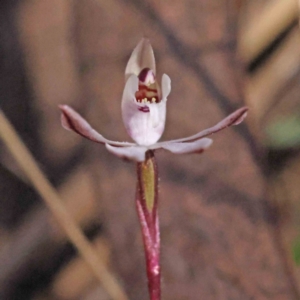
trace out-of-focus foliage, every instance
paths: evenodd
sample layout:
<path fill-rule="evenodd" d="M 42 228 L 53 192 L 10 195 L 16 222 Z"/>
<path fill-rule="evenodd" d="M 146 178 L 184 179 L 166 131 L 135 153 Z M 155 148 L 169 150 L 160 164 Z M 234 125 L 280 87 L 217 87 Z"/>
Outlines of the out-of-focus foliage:
<path fill-rule="evenodd" d="M 294 261 L 297 265 L 298 267 L 300 264 L 300 237 L 299 237 L 294 241 L 293 245 L 292 250 L 293 259 Z"/>
<path fill-rule="evenodd" d="M 266 130 L 265 128 L 266 134 L 266 143 L 268 147 L 273 148 L 281 149 L 295 147 L 300 145 L 300 114 L 295 114 L 286 117 L 282 117 L 274 120 L 274 121 L 267 125 Z"/>

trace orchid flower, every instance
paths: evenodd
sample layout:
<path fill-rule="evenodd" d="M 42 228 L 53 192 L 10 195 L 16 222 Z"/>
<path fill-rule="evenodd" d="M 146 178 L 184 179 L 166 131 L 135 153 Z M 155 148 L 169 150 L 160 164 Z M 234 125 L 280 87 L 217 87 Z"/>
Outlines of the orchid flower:
<path fill-rule="evenodd" d="M 160 87 L 156 79 L 156 68 L 154 54 L 150 42 L 146 39 L 142 39 L 132 53 L 127 65 L 125 72 L 126 82 L 122 98 L 122 114 L 125 127 L 129 135 L 136 143 L 122 142 L 108 140 L 99 133 L 81 116 L 70 107 L 66 105 L 61 105 L 60 108 L 62 112 L 62 124 L 65 129 L 72 130 L 88 139 L 98 143 L 105 144 L 107 150 L 119 157 L 139 162 L 145 161 L 147 151 L 151 150 L 164 149 L 176 154 L 201 153 L 212 144 L 212 140 L 206 137 L 225 128 L 232 125 L 236 125 L 243 121 L 247 114 L 248 108 L 244 107 L 237 110 L 214 126 L 189 137 L 162 142 L 158 142 L 164 130 L 166 117 L 166 109 L 167 99 L 171 90 L 171 81 L 168 75 L 163 74 Z"/>
<path fill-rule="evenodd" d="M 154 151 L 160 149 L 167 150 L 175 154 L 201 153 L 212 144 L 212 140 L 208 136 L 229 126 L 239 124 L 246 117 L 248 109 L 244 107 L 237 110 L 214 126 L 188 137 L 162 142 L 158 142 L 164 130 L 165 124 L 167 99 L 171 90 L 171 81 L 168 75 L 163 74 L 160 86 L 156 80 L 156 69 L 153 49 L 147 39 L 142 39 L 132 53 L 125 71 L 126 82 L 122 98 L 122 115 L 126 130 L 135 143 L 129 142 L 121 142 L 108 140 L 99 133 L 82 117 L 70 107 L 66 105 L 61 105 L 63 127 L 67 129 L 72 130 L 88 139 L 98 143 L 105 144 L 107 150 L 119 157 L 129 159 L 137 162 L 137 179 L 136 206 L 141 226 L 145 251 L 149 293 L 151 300 L 160 300 L 161 295 L 160 286 L 160 236 L 158 214 L 157 210 L 158 204 L 158 173 Z"/>

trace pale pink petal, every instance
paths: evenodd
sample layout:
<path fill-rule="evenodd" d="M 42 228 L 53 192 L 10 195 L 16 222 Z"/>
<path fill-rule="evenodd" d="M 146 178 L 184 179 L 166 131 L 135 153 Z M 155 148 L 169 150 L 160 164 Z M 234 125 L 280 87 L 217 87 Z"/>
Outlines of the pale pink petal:
<path fill-rule="evenodd" d="M 210 128 L 204 130 L 194 135 L 184 138 L 169 141 L 160 143 L 157 144 L 161 146 L 162 146 L 166 143 L 173 142 L 189 142 L 197 140 L 201 138 L 205 137 L 222 130 L 230 126 L 239 124 L 244 120 L 247 115 L 248 109 L 247 107 L 244 107 L 237 110 L 218 123 L 214 126 Z"/>
<path fill-rule="evenodd" d="M 160 138 L 163 132 L 165 124 L 166 112 L 166 101 L 162 102 L 148 104 L 144 106 L 149 111 L 142 111 L 138 105 L 134 107 L 131 105 L 127 105 L 126 108 L 122 109 L 123 115 L 123 119 L 125 127 L 128 133 L 135 142 L 140 145 L 144 146 L 148 146 L 153 144 L 157 142 Z"/>
<path fill-rule="evenodd" d="M 181 142 L 177 143 L 172 142 L 164 144 L 160 147 L 171 152 L 175 154 L 182 154 L 199 153 L 203 152 L 206 149 L 211 145 L 213 141 L 211 139 L 207 138 L 203 138 L 192 142 L 188 142 L 182 143 Z"/>
<path fill-rule="evenodd" d="M 145 159 L 145 154 L 148 149 L 145 147 L 138 146 L 124 147 L 115 147 L 108 144 L 105 145 L 108 151 L 121 158 L 132 160 L 138 162 L 143 162 Z"/>
<path fill-rule="evenodd" d="M 166 74 L 163 74 L 162 79 L 161 88 L 162 94 L 161 92 L 162 96 L 162 101 L 167 100 L 168 95 L 169 96 L 171 89 L 171 81 L 170 77 Z"/>
<path fill-rule="evenodd" d="M 156 74 L 156 70 L 155 61 L 153 50 L 151 45 L 148 39 L 143 38 L 136 47 L 133 51 L 127 64 L 125 72 L 126 80 L 130 75 L 135 74 L 137 77 L 141 71 L 145 68 L 149 68 L 150 69 Z"/>
<path fill-rule="evenodd" d="M 95 142 L 104 144 L 107 143 L 117 146 L 122 147 L 126 147 L 136 145 L 132 143 L 123 142 L 119 142 L 111 141 L 105 138 L 95 130 L 94 130 L 88 122 L 79 114 L 70 107 L 66 105 L 60 105 L 59 108 L 60 108 L 62 112 L 61 119 L 62 125 L 65 129 L 73 131 L 81 135 L 86 138 Z"/>
<path fill-rule="evenodd" d="M 238 113 L 240 114 L 240 115 L 236 117 L 235 121 L 231 124 L 235 126 L 238 125 L 243 122 L 245 118 L 246 118 L 248 114 L 248 109 L 249 111 L 248 107 L 244 107 L 240 109 L 242 111 Z M 237 110 L 236 112 L 238 112 Z"/>
<path fill-rule="evenodd" d="M 133 74 L 134 75 L 130 75 L 125 84 L 122 97 L 122 112 L 124 108 L 125 105 L 125 109 L 127 105 L 133 105 L 135 108 L 137 105 L 140 106 L 142 105 L 137 103 L 135 96 L 135 94 L 138 90 L 139 86 L 139 80 L 137 76 Z"/>

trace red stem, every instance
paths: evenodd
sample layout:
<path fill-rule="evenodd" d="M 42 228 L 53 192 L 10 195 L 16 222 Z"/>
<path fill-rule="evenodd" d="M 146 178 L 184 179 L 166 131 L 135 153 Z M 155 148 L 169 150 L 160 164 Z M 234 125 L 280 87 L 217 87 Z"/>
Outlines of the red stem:
<path fill-rule="evenodd" d="M 158 180 L 157 167 L 153 151 L 148 151 L 146 161 L 142 163 L 138 163 L 137 168 L 138 180 L 136 198 L 136 206 L 141 226 L 144 246 L 146 263 L 148 282 L 148 287 L 150 296 L 150 300 L 161 300 L 161 290 L 160 285 L 161 281 L 160 262 L 160 236 L 158 215 L 157 211 L 158 191 Z M 153 176 L 154 176 L 153 180 L 154 198 L 152 207 L 148 206 L 146 201 L 145 184 L 142 169 L 150 165 L 154 169 Z"/>

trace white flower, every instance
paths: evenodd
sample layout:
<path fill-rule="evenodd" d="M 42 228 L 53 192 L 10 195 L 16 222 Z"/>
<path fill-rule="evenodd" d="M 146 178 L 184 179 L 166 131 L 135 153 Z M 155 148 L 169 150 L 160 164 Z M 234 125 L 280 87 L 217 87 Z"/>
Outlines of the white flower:
<path fill-rule="evenodd" d="M 165 125 L 167 97 L 169 96 L 171 89 L 171 81 L 168 75 L 163 74 L 160 87 L 156 80 L 156 70 L 154 54 L 150 42 L 146 39 L 142 39 L 133 52 L 128 62 L 125 72 L 126 82 L 122 98 L 122 111 L 123 121 L 127 131 L 135 143 L 111 141 L 105 138 L 91 127 L 89 123 L 70 107 L 66 105 L 61 105 L 60 108 L 62 112 L 62 124 L 64 128 L 71 130 L 95 142 L 104 144 L 109 151 L 120 157 L 140 162 L 145 161 L 145 153 L 149 150 L 164 149 L 176 154 L 197 153 L 201 153 L 212 144 L 212 140 L 206 137 L 229 126 L 239 124 L 246 117 L 248 109 L 247 107 L 240 108 L 217 124 L 194 135 L 189 137 L 163 142 L 158 142 L 164 130 Z"/>

